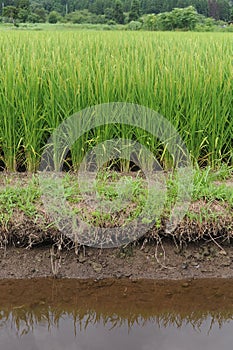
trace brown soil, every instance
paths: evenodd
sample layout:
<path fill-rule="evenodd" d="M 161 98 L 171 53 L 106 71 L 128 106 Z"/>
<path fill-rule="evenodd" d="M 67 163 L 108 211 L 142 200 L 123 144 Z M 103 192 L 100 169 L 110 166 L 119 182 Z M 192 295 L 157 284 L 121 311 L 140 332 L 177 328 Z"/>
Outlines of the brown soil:
<path fill-rule="evenodd" d="M 49 246 L 38 247 L 30 249 L 10 247 L 5 249 L 0 249 L 0 279 L 7 278 L 28 278 L 49 277 L 66 278 L 91 279 L 115 278 L 144 279 L 174 279 L 219 278 L 233 278 L 233 247 L 229 245 L 224 246 L 222 249 L 212 242 L 200 244 L 190 244 L 181 251 L 172 243 L 168 241 L 159 245 L 153 244 L 129 246 L 124 249 L 120 248 L 110 249 L 82 248 L 76 255 L 74 249 L 54 252 Z"/>

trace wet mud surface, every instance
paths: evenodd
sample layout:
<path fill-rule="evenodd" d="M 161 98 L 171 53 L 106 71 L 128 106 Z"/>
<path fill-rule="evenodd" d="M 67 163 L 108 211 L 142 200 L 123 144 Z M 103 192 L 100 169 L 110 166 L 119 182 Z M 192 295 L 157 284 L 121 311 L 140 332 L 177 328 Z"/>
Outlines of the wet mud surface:
<path fill-rule="evenodd" d="M 109 249 L 81 248 L 76 255 L 74 249 L 69 250 L 65 249 L 60 252 L 51 250 L 51 246 L 34 247 L 30 249 L 10 247 L 0 249 L 0 279 L 10 279 L 47 277 L 66 278 L 89 279 L 120 278 L 137 279 L 170 279 L 174 280 L 179 279 L 214 278 L 233 278 L 233 247 L 230 245 L 225 245 L 220 247 L 213 243 L 194 244 L 190 244 L 181 250 L 169 241 L 165 242 L 161 245 L 152 244 L 131 246 L 123 248 Z"/>

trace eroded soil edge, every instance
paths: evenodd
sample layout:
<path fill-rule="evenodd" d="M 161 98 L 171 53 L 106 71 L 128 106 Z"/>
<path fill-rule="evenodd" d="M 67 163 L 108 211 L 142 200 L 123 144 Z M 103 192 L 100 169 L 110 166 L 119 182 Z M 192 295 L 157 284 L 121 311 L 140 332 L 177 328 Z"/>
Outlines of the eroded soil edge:
<path fill-rule="evenodd" d="M 52 250 L 50 246 L 43 246 L 29 249 L 10 247 L 0 250 L 0 278 L 28 278 L 47 277 L 87 279 L 120 278 L 139 279 L 143 278 L 154 279 L 175 279 L 218 278 L 229 278 L 233 277 L 233 247 L 230 245 L 224 245 L 222 250 L 213 243 L 190 244 L 180 251 L 171 241 L 164 241 L 162 245 L 152 244 L 129 246 L 124 249 L 122 248 L 107 249 L 83 248 L 76 255 L 74 249 L 58 251 Z"/>

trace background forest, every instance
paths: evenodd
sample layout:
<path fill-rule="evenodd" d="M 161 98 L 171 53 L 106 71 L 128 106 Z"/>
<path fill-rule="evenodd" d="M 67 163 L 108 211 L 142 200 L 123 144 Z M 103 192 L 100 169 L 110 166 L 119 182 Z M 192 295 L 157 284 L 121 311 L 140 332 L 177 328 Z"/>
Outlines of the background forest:
<path fill-rule="evenodd" d="M 150 14 L 170 13 L 173 9 L 180 8 L 188 8 L 190 13 L 194 10 L 200 15 L 207 17 L 211 17 L 216 20 L 221 20 L 230 23 L 233 19 L 233 0 L 2 0 L 0 8 L 0 17 L 3 22 L 23 23 L 25 22 L 42 23 L 47 21 L 51 23 L 64 22 L 102 24 L 126 24 L 132 21 L 142 21 L 143 16 Z M 169 21 L 167 16 L 164 21 Z M 168 30 L 173 28 L 168 26 Z"/>

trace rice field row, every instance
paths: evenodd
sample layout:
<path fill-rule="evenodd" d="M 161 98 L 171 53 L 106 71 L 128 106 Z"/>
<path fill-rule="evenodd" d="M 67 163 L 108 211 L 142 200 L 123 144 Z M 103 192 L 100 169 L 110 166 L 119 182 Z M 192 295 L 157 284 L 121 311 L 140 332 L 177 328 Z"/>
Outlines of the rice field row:
<path fill-rule="evenodd" d="M 0 162 L 1 168 L 10 171 L 22 170 L 37 171 L 41 155 L 50 134 L 64 119 L 89 106 L 109 102 L 131 102 L 153 109 L 169 120 L 178 131 L 186 144 L 194 164 L 216 167 L 221 163 L 233 164 L 233 105 L 232 101 L 233 85 L 233 35 L 229 33 L 177 33 L 72 31 L 66 32 L 15 32 L 0 32 Z M 124 125 L 116 127 L 99 129 L 88 133 L 73 147 L 71 154 L 73 168 L 77 167 L 82 158 L 85 149 L 99 142 L 98 134 L 104 139 L 108 139 L 128 134 L 145 144 L 159 156 L 163 154 L 157 141 L 141 131 L 131 130 Z M 162 161 L 164 166 L 170 163 L 168 154 Z"/>

